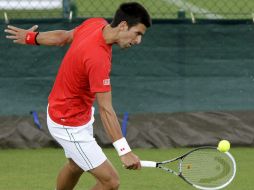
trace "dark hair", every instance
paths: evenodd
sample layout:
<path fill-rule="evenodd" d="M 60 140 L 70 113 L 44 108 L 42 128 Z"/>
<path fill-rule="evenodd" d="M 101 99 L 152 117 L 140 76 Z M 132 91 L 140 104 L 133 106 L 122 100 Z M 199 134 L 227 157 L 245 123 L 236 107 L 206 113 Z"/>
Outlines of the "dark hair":
<path fill-rule="evenodd" d="M 120 22 L 125 21 L 127 22 L 129 28 L 136 25 L 140 23 L 144 24 L 146 27 L 150 27 L 152 23 L 148 12 L 147 11 L 142 5 L 136 2 L 129 2 L 127 3 L 122 3 L 117 10 L 114 16 L 112 23 L 111 24 L 110 23 L 111 27 L 116 27 Z"/>

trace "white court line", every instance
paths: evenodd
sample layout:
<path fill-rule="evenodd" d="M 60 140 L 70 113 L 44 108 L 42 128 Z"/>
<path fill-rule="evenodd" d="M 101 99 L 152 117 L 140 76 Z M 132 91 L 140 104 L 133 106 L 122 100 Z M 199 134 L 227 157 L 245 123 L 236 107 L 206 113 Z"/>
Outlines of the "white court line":
<path fill-rule="evenodd" d="M 202 8 L 199 7 L 188 2 L 185 1 L 187 0 L 162 0 L 168 3 L 173 4 L 180 8 L 185 10 L 186 11 L 190 11 L 190 12 L 202 14 L 203 13 L 206 18 L 211 19 L 222 19 L 223 17 L 222 15 L 216 14 L 211 13 L 209 10 Z"/>

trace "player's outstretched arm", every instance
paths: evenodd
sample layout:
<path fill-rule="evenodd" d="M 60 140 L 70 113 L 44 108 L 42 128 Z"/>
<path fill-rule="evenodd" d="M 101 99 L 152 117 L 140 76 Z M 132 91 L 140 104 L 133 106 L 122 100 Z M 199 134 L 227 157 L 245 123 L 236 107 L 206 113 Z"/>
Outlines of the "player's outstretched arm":
<path fill-rule="evenodd" d="M 44 32 L 35 32 L 38 28 L 37 24 L 31 28 L 27 30 L 20 28 L 14 26 L 8 25 L 7 29 L 4 30 L 7 34 L 6 38 L 13 40 L 14 43 L 21 44 L 38 45 L 57 46 L 62 46 L 71 43 L 73 39 L 73 30 L 68 31 L 64 30 L 59 30 Z"/>
<path fill-rule="evenodd" d="M 115 148 L 117 151 L 124 166 L 128 169 L 140 169 L 141 167 L 139 158 L 132 152 L 126 140 L 123 136 L 121 130 L 116 114 L 112 106 L 112 97 L 111 92 L 104 92 L 102 93 L 96 93 L 97 102 L 98 102 L 99 111 L 103 125 L 108 135 L 111 139 Z"/>

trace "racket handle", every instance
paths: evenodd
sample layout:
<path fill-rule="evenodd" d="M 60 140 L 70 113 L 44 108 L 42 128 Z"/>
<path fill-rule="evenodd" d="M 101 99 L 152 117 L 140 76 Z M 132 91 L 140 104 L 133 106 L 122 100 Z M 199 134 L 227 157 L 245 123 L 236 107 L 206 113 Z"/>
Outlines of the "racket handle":
<path fill-rule="evenodd" d="M 152 161 L 140 161 L 141 165 L 141 167 L 151 167 L 156 168 L 157 164 L 156 162 Z"/>

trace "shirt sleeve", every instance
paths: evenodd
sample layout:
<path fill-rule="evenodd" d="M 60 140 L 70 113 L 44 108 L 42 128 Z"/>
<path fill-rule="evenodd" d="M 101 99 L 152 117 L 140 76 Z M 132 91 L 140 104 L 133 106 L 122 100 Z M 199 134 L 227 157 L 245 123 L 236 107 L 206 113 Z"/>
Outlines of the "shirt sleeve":
<path fill-rule="evenodd" d="M 88 73 L 90 89 L 91 92 L 106 92 L 111 91 L 110 76 L 111 67 L 111 63 L 110 59 L 106 56 L 97 56 L 89 61 Z"/>

